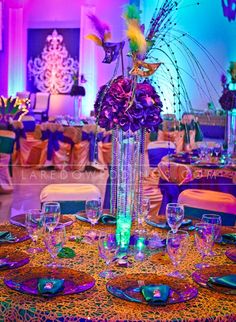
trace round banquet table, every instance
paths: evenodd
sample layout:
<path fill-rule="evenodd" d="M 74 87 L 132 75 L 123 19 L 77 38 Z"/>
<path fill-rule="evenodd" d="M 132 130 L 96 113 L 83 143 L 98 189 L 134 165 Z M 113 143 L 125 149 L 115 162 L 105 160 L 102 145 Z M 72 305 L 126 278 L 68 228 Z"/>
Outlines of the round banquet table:
<path fill-rule="evenodd" d="M 96 280 L 96 284 L 93 288 L 82 293 L 66 296 L 57 296 L 49 299 L 38 296 L 33 296 L 20 293 L 5 286 L 3 280 L 10 270 L 0 271 L 0 321 L 10 322 L 15 321 L 87 321 L 189 321 L 236 321 L 236 313 L 235 296 L 226 295 L 203 288 L 194 283 L 191 277 L 191 273 L 195 270 L 194 265 L 202 260 L 194 246 L 193 239 L 193 234 L 191 231 L 190 236 L 190 244 L 187 256 L 180 268 L 187 274 L 187 281 L 193 283 L 198 289 L 198 296 L 190 301 L 181 303 L 155 307 L 143 304 L 130 302 L 117 298 L 106 291 L 106 280 L 99 277 L 99 272 L 105 269 L 104 261 L 98 255 L 97 245 L 91 245 L 76 241 L 67 241 L 66 246 L 75 249 L 77 256 L 73 259 L 60 259 L 61 263 L 64 267 L 86 272 L 93 276 Z M 116 267 L 117 271 L 121 274 L 152 273 L 160 275 L 165 275 L 173 270 L 173 266 L 167 256 L 152 255 L 146 260 L 142 262 L 134 261 L 132 266 L 127 268 L 121 267 Z M 225 251 L 231 246 L 221 245 L 214 245 L 217 256 L 210 258 L 209 262 L 213 265 L 226 264 L 234 263 L 224 255 Z M 41 267 L 50 261 L 50 257 L 46 251 L 35 255 L 31 258 L 30 263 L 21 268 L 22 273 L 32 267 Z M 90 224 L 76 221 L 73 225 L 67 228 L 67 236 L 80 236 L 84 234 L 85 230 L 90 229 Z M 26 241 L 20 243 L 7 245 L 13 252 L 26 250 L 30 246 L 30 241 Z M 167 231 L 151 227 L 146 225 L 148 232 L 157 232 L 163 239 L 166 235 Z M 95 227 L 99 230 L 114 231 L 115 227 L 100 224 Z M 0 231 L 5 231 L 11 227 L 9 224 L 0 225 Z M 24 229 L 17 227 L 19 230 Z"/>

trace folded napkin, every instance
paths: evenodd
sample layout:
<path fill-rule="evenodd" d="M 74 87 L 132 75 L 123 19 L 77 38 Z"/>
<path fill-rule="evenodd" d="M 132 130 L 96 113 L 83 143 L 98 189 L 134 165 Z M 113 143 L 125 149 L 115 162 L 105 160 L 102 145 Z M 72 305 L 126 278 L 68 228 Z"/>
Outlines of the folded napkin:
<path fill-rule="evenodd" d="M 76 254 L 74 250 L 68 247 L 63 247 L 60 251 L 57 256 L 60 258 L 72 258 L 76 256 Z"/>
<path fill-rule="evenodd" d="M 229 243 L 236 243 L 236 233 L 226 233 L 228 234 L 223 234 L 222 237 L 222 242 Z"/>
<path fill-rule="evenodd" d="M 0 269 L 3 268 L 10 266 L 9 265 L 9 264 L 6 258 L 1 258 L 0 261 Z"/>
<path fill-rule="evenodd" d="M 160 223 L 156 222 L 158 223 L 151 221 L 147 220 L 147 223 L 159 228 L 167 229 L 171 229 L 170 228 L 167 222 L 158 222 Z M 180 227 L 190 226 L 188 225 L 192 224 L 192 220 L 191 219 L 187 219 L 183 221 Z"/>
<path fill-rule="evenodd" d="M 224 286 L 230 288 L 236 289 L 236 274 L 230 274 L 232 275 L 228 275 L 220 277 L 210 277 L 208 281 L 209 283 L 217 285 Z"/>
<path fill-rule="evenodd" d="M 147 302 L 151 305 L 162 305 L 166 304 L 167 301 L 170 293 L 170 287 L 167 285 L 146 285 L 141 287 L 140 288 L 141 292 Z"/>
<path fill-rule="evenodd" d="M 55 294 L 63 290 L 64 286 L 64 279 L 45 278 L 44 278 L 40 278 L 38 281 L 38 290 L 40 294 Z"/>
<path fill-rule="evenodd" d="M 101 222 L 105 224 L 116 224 L 116 217 L 112 215 L 108 214 L 102 214 L 100 218 L 99 217 L 99 222 Z M 77 215 L 76 213 L 76 218 L 81 221 L 88 222 L 90 221 L 85 217 L 86 216 L 81 215 L 78 213 Z"/>
<path fill-rule="evenodd" d="M 8 242 L 16 240 L 14 239 L 16 238 L 12 235 L 13 234 L 7 231 L 0 231 L 0 242 Z"/>

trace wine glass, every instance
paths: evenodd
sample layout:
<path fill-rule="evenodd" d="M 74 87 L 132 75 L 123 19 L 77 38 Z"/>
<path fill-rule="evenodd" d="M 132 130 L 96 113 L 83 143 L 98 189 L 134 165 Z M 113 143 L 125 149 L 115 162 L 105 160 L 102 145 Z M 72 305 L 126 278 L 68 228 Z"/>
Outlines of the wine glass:
<path fill-rule="evenodd" d="M 44 250 L 42 248 L 38 247 L 36 247 L 36 244 L 40 236 L 43 232 L 45 219 L 43 212 L 39 209 L 31 209 L 26 212 L 25 221 L 25 223 L 26 229 L 34 244 L 34 247 L 28 249 L 29 254 L 30 253 L 36 253 L 41 252 Z"/>
<path fill-rule="evenodd" d="M 52 267 L 58 267 L 56 260 L 58 254 L 63 247 L 66 241 L 66 231 L 64 225 L 57 227 L 58 228 L 52 231 L 46 229 L 45 232 L 44 237 L 44 241 L 46 248 L 48 251 L 52 259 L 52 262 L 47 266 Z"/>
<path fill-rule="evenodd" d="M 199 154 L 200 160 L 204 160 L 207 154 L 207 147 L 205 143 L 204 142 L 200 142 L 202 143 L 199 145 Z"/>
<path fill-rule="evenodd" d="M 213 230 L 214 237 L 214 241 L 217 242 L 221 241 L 221 230 L 222 220 L 220 215 L 216 214 L 203 214 L 202 217 L 201 221 L 205 223 L 207 223 L 212 224 L 214 229 Z"/>
<path fill-rule="evenodd" d="M 210 255 L 213 247 L 214 241 L 213 225 L 206 223 L 200 222 L 202 223 L 199 223 L 195 224 L 195 244 L 198 250 L 202 257 L 203 262 L 205 257 Z M 195 265 L 195 267 L 200 269 L 211 266 L 207 263 L 202 262 Z"/>
<path fill-rule="evenodd" d="M 214 147 L 214 152 L 216 157 L 218 158 L 221 152 L 221 144 L 220 143 L 216 143 Z"/>
<path fill-rule="evenodd" d="M 180 273 L 177 269 L 178 266 L 184 258 L 186 256 L 188 248 L 189 240 L 189 236 L 188 232 L 180 230 L 175 233 L 171 231 L 168 232 L 167 237 L 166 244 L 167 242 L 167 252 L 173 264 L 176 269 L 175 271 L 168 274 L 170 276 L 182 278 L 184 277 L 184 275 Z"/>
<path fill-rule="evenodd" d="M 166 209 L 166 218 L 167 222 L 171 229 L 173 233 L 176 233 L 181 225 L 183 221 L 184 217 L 184 206 L 177 203 L 168 203 Z"/>
<path fill-rule="evenodd" d="M 98 248 L 100 257 L 104 259 L 108 267 L 110 264 L 117 254 L 119 249 L 119 246 L 116 240 L 116 236 L 113 234 L 108 233 L 108 234 L 101 235 L 98 242 Z M 111 270 L 106 270 L 99 273 L 99 276 L 103 278 L 112 278 L 116 276 L 117 274 L 115 271 Z"/>
<path fill-rule="evenodd" d="M 51 232 L 55 229 L 58 224 L 60 220 L 60 204 L 57 202 L 45 202 L 44 204 L 43 202 L 42 210 L 45 216 L 45 225 L 47 229 Z"/>
<path fill-rule="evenodd" d="M 87 218 L 91 224 L 92 227 L 94 227 L 97 223 L 101 215 L 101 202 L 98 198 L 98 200 L 90 200 L 86 202 L 86 214 Z M 96 232 L 93 228 L 86 236 L 90 238 L 93 242 L 97 236 Z"/>

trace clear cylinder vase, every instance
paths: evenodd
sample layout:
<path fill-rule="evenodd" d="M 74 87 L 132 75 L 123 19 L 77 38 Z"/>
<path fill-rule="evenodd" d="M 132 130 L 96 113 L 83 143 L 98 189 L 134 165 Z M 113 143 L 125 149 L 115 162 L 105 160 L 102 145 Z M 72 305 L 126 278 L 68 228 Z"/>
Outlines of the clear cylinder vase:
<path fill-rule="evenodd" d="M 133 219 L 137 216 L 139 211 L 141 211 L 142 197 L 142 188 L 144 149 L 145 142 L 144 141 L 145 135 L 142 129 L 134 133 L 130 131 L 125 132 L 120 129 L 114 129 L 112 137 L 112 155 L 111 178 L 111 212 L 116 214 L 117 219 L 116 234 L 116 238 L 122 253 L 126 252 L 128 249 L 130 240 L 132 223 Z"/>

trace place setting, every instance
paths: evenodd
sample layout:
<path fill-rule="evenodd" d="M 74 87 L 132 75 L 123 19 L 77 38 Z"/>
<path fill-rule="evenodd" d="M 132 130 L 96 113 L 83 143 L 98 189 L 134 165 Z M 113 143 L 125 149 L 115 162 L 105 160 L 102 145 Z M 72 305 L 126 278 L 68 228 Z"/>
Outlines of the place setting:
<path fill-rule="evenodd" d="M 161 306 L 178 303 L 184 302 L 190 300 L 194 298 L 198 295 L 198 291 L 196 287 L 191 283 L 190 283 L 185 280 L 173 277 L 163 275 L 149 274 L 135 274 L 134 277 L 131 273 L 126 275 L 122 275 L 108 281 L 106 285 L 108 292 L 117 297 L 127 301 L 154 306 Z"/>
<path fill-rule="evenodd" d="M 70 218 L 72 217 L 68 215 L 63 215 L 61 214 L 60 205 L 58 202 L 44 202 L 42 206 L 44 213 L 47 213 L 47 221 L 56 222 L 57 226 L 63 225 L 64 226 L 70 226 L 74 223 L 74 219 Z M 24 227 L 25 229 L 26 225 L 25 223 L 26 221 L 26 212 L 21 214 L 15 213 L 17 214 L 12 214 L 10 218 L 10 223 L 17 226 Z"/>
<path fill-rule="evenodd" d="M 25 252 L 21 251 L 16 251 L 18 252 L 13 251 L 12 248 L 5 246 L 4 246 L 0 248 L 0 271 L 4 271 L 6 270 L 18 268 L 25 265 L 29 263 L 30 261 L 29 255 Z"/>
<path fill-rule="evenodd" d="M 26 293 L 24 294 L 46 297 L 50 298 L 51 297 L 63 295 L 69 295 L 83 292 L 95 286 L 95 279 L 86 273 L 71 269 L 65 268 L 49 269 L 45 267 L 30 267 L 22 270 L 15 270 L 14 273 L 11 273 L 5 276 L 4 281 L 5 285 L 10 288 L 21 293 Z"/>
<path fill-rule="evenodd" d="M 6 228 L 6 230 L 2 231 L 0 231 L 0 245 L 3 244 L 13 244 L 26 241 L 30 239 L 29 235 L 28 234 L 25 229 L 11 225 L 7 225 Z"/>
<path fill-rule="evenodd" d="M 49 298 L 62 295 L 69 295 L 84 292 L 95 285 L 95 280 L 92 276 L 85 272 L 81 272 L 65 266 L 65 262 L 61 262 L 61 258 L 68 259 L 76 257 L 74 250 L 64 246 L 67 240 L 66 233 L 66 227 L 55 222 L 52 217 L 47 218 L 48 212 L 48 208 L 44 205 L 42 209 L 31 209 L 26 212 L 26 217 L 25 226 L 33 243 L 33 247 L 28 248 L 27 252 L 34 255 L 35 261 L 39 253 L 47 251 L 50 257 L 43 265 L 38 266 L 27 266 L 26 268 L 14 270 L 14 273 L 9 273 L 5 275 L 4 280 L 5 285 L 10 288 L 19 292 L 31 295 L 35 295 Z M 11 256 L 6 252 L 0 253 L 0 266 L 1 264 L 1 254 L 3 255 L 2 262 L 3 268 L 6 268 L 7 260 L 12 268 L 17 268 L 26 264 L 29 262 L 29 255 L 17 252 Z M 43 242 L 44 247 L 38 244 L 40 238 Z"/>
<path fill-rule="evenodd" d="M 185 230 L 192 231 L 195 229 L 192 219 L 184 218 L 184 209 L 183 205 L 176 203 L 168 203 L 166 207 L 166 214 L 165 216 L 161 215 L 158 215 L 146 216 L 145 221 L 148 225 L 158 228 L 166 230 L 170 230 L 177 231 L 178 227 Z"/>

